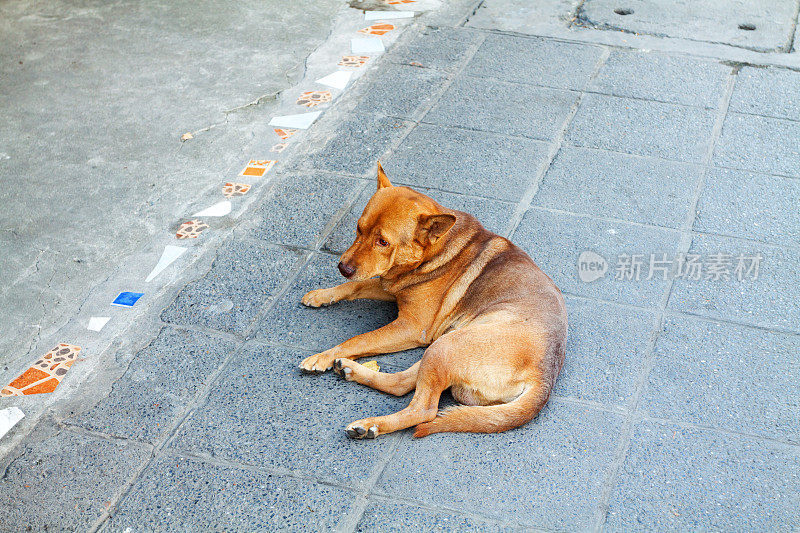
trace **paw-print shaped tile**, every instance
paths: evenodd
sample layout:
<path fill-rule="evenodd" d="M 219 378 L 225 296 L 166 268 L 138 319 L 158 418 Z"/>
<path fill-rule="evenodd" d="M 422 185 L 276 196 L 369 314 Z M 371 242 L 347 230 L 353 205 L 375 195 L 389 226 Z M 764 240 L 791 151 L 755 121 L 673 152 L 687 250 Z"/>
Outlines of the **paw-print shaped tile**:
<path fill-rule="evenodd" d="M 274 165 L 277 162 L 273 160 L 250 160 L 246 167 L 240 172 L 239 176 L 244 176 L 263 177 Z"/>
<path fill-rule="evenodd" d="M 322 91 L 308 91 L 301 94 L 297 101 L 297 105 L 302 105 L 309 108 L 332 101 L 332 96 L 330 91 L 324 90 Z"/>
<path fill-rule="evenodd" d="M 376 35 L 380 36 L 386 34 L 386 33 L 395 29 L 394 25 L 387 23 L 378 23 L 362 29 L 358 30 L 357 34 L 358 33 L 366 35 Z"/>
<path fill-rule="evenodd" d="M 270 148 L 270 152 L 275 152 L 279 153 L 286 149 L 288 145 L 288 143 L 277 143 Z"/>
<path fill-rule="evenodd" d="M 79 346 L 61 343 L 47 353 L 24 372 L 0 391 L 0 396 L 19 396 L 53 392 L 57 387 L 68 370 L 72 366 L 81 350 Z"/>
<path fill-rule="evenodd" d="M 368 60 L 370 56 L 357 56 L 349 55 L 347 56 L 343 56 L 341 60 L 338 63 L 339 66 L 350 67 L 360 67 L 364 65 Z"/>
<path fill-rule="evenodd" d="M 281 140 L 285 140 L 297 133 L 298 129 L 281 128 L 277 128 L 273 130 L 278 136 Z"/>
<path fill-rule="evenodd" d="M 192 221 L 185 222 L 181 224 L 176 234 L 176 239 L 193 239 L 198 237 L 200 233 L 209 228 L 209 225 L 199 220 L 190 220 Z"/>
<path fill-rule="evenodd" d="M 241 196 L 245 194 L 249 191 L 251 186 L 248 184 L 241 183 L 227 182 L 223 187 L 223 195 L 227 198 L 231 198 L 235 196 Z"/>

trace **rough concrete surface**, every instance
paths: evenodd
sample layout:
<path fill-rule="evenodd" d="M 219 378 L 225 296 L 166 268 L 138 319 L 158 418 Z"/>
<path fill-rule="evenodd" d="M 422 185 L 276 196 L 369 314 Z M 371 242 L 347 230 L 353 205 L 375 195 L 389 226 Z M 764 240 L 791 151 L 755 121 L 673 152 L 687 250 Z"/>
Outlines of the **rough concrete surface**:
<path fill-rule="evenodd" d="M 281 1 L 198 4 L 194 2 L 145 2 L 136 4 L 74 1 L 5 3 L 0 8 L 0 100 L 4 118 L 0 124 L 0 174 L 5 185 L 0 193 L 0 269 L 4 277 L 0 294 L 0 364 L 6 364 L 35 343 L 40 330 L 62 323 L 84 302 L 89 287 L 119 265 L 119 260 L 179 221 L 187 204 L 206 190 L 234 176 L 257 129 L 274 106 L 275 95 L 303 75 L 303 61 L 312 50 L 326 39 L 341 3 L 334 0 L 302 1 L 287 10 Z M 192 142 L 179 142 L 185 132 L 196 134 Z"/>
<path fill-rule="evenodd" d="M 302 531 L 438 531 L 797 530 L 800 526 L 800 288 L 800 186 L 800 77 L 794 40 L 798 3 L 724 2 L 425 0 L 400 6 L 418 12 L 381 38 L 388 49 L 361 68 L 336 66 L 365 22 L 361 8 L 377 3 L 316 2 L 233 4 L 18 3 L 0 5 L 0 104 L 8 119 L 0 123 L 0 247 L 0 377 L 5 385 L 56 342 L 80 344 L 81 355 L 52 394 L 0 399 L 0 408 L 18 405 L 27 417 L 0 440 L 0 530 L 165 531 L 171 530 Z M 356 220 L 375 187 L 375 162 L 380 159 L 394 183 L 415 187 L 448 206 L 469 212 L 528 252 L 565 293 L 570 323 L 566 362 L 550 402 L 532 423 L 500 435 L 440 434 L 416 440 L 405 430 L 370 441 L 350 441 L 342 430 L 351 420 L 398 411 L 409 402 L 328 375 L 307 376 L 295 370 L 300 359 L 391 321 L 398 311 L 393 303 L 359 300 L 313 310 L 299 304 L 305 291 L 339 283 L 338 256 L 353 239 Z M 174 232 L 192 213 L 222 200 L 220 188 L 251 158 L 279 160 L 274 169 L 220 217 L 195 241 L 175 241 Z M 333 89 L 314 126 L 289 138 L 284 152 L 269 152 L 278 139 L 267 124 L 273 116 L 310 111 L 295 102 L 302 92 L 323 89 L 314 79 L 348 68 L 355 74 L 346 90 Z M 143 282 L 167 243 L 190 250 L 152 283 Z M 422 357 L 419 349 L 374 358 L 387 373 L 404 370 Z M 121 289 L 146 292 L 134 310 L 108 307 Z M 579 260 L 583 252 L 607 265 L 603 276 L 588 282 Z M 113 317 L 100 334 L 85 329 L 91 315 Z M 744 257 L 760 258 L 757 271 L 736 268 Z M 750 14 L 757 30 L 730 29 Z M 699 258 L 705 268 L 696 278 L 688 265 Z"/>

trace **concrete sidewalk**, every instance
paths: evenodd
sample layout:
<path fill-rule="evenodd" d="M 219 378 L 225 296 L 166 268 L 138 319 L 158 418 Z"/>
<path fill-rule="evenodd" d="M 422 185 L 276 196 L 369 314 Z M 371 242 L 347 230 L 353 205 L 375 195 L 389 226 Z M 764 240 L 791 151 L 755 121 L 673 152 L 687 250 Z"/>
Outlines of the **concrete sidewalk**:
<path fill-rule="evenodd" d="M 561 1 L 550 13 L 550 26 L 536 29 L 488 16 L 498 4 L 486 1 L 482 8 L 421 16 L 365 76 L 330 108 L 279 166 L 261 198 L 204 260 L 190 283 L 164 296 L 161 315 L 140 319 L 136 339 L 108 355 L 110 378 L 92 375 L 83 384 L 84 392 L 53 407 L 0 463 L 0 529 L 215 530 L 463 531 L 468 530 L 797 530 L 800 526 L 800 272 L 800 73 L 780 66 L 750 66 L 730 58 L 763 52 L 733 43 L 715 43 L 695 56 L 677 38 L 661 37 L 660 51 L 644 51 L 621 38 L 566 40 L 553 27 L 573 24 Z M 378 158 L 394 183 L 417 187 L 449 207 L 471 212 L 488 227 L 523 247 L 566 294 L 571 329 L 566 363 L 551 402 L 533 423 L 498 435 L 442 434 L 414 440 L 407 430 L 368 441 L 350 441 L 342 430 L 353 419 L 399 411 L 411 397 L 393 398 L 332 375 L 306 376 L 295 369 L 302 357 L 389 322 L 397 311 L 390 303 L 358 301 L 312 310 L 299 304 L 305 291 L 341 282 L 335 263 L 352 238 L 357 218 L 372 192 Z M 384 371 L 404 370 L 423 354 L 418 350 L 377 358 Z M 574 37 L 605 29 L 580 27 Z"/>

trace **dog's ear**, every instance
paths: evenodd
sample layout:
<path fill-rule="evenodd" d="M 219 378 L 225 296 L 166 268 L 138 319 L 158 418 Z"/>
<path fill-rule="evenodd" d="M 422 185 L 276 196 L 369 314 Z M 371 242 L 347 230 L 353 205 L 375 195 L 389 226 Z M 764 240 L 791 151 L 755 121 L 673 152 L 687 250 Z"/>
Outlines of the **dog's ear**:
<path fill-rule="evenodd" d="M 391 187 L 392 185 L 381 164 L 378 160 L 377 167 L 377 189 L 379 190 L 386 187 Z"/>
<path fill-rule="evenodd" d="M 438 240 L 452 228 L 456 221 L 456 217 L 451 214 L 437 214 L 433 215 L 421 215 L 418 222 L 417 233 L 417 238 L 423 245 L 432 244 Z"/>

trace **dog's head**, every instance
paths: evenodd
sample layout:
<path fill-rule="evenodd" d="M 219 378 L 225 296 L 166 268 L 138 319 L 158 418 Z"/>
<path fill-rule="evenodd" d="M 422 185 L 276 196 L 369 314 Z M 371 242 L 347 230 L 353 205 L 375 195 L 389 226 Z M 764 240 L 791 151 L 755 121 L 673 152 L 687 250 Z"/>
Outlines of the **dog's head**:
<path fill-rule="evenodd" d="M 354 281 L 366 280 L 375 276 L 393 278 L 414 269 L 431 256 L 437 242 L 450 230 L 456 221 L 456 216 L 443 212 L 441 206 L 432 199 L 407 187 L 393 187 L 379 162 L 378 164 L 377 190 L 368 203 L 358 221 L 355 241 L 342 256 L 338 267 L 343 276 Z"/>

